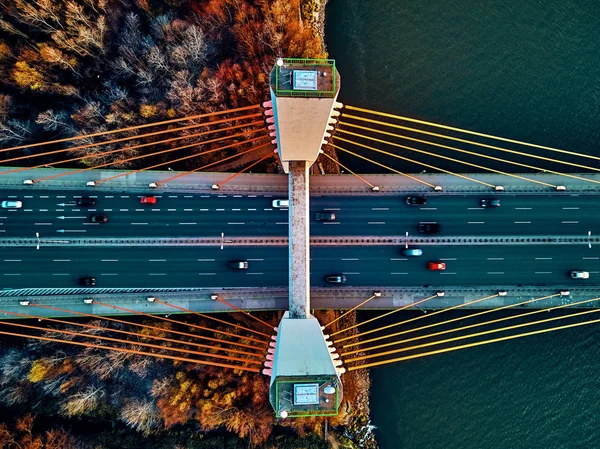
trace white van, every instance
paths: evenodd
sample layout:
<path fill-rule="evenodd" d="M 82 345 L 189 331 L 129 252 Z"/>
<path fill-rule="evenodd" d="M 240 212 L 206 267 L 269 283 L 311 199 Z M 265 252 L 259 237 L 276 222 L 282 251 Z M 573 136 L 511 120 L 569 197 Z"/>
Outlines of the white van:
<path fill-rule="evenodd" d="M 275 208 L 289 208 L 289 200 L 287 199 L 278 199 L 272 201 L 272 207 Z"/>

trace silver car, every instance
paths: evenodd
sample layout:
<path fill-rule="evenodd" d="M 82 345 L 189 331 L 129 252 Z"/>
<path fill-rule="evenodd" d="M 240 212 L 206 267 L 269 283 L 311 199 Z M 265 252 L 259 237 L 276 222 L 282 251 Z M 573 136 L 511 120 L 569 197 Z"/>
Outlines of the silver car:
<path fill-rule="evenodd" d="M 14 201 L 10 200 L 12 201 L 2 201 L 1 206 L 3 208 L 21 208 L 22 206 L 22 202 L 20 201 Z"/>
<path fill-rule="evenodd" d="M 589 277 L 589 272 L 585 271 L 571 271 L 571 278 L 576 279 L 588 279 Z"/>

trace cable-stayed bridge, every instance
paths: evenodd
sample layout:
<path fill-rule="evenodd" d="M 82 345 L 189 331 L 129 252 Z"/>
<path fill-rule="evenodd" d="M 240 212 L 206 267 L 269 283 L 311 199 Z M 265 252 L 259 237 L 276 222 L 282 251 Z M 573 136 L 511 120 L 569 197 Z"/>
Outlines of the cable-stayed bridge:
<path fill-rule="evenodd" d="M 595 313 L 600 258 L 596 250 L 598 227 L 597 199 L 600 180 L 595 157 L 336 103 L 340 80 L 334 61 L 279 60 L 271 73 L 271 102 L 100 133 L 2 149 L 0 164 L 29 165 L 22 167 L 5 166 L 0 173 L 3 200 L 8 201 L 2 211 L 2 312 L 5 317 L 100 316 L 115 314 L 199 313 L 232 310 L 290 310 L 278 326 L 276 339 L 267 352 L 267 343 L 274 326 L 263 322 L 264 338 L 251 347 L 267 358 L 265 371 L 272 379 L 271 400 L 279 417 L 318 413 L 335 414 L 341 398 L 339 378 L 345 370 L 419 357 L 423 351 L 407 356 L 397 354 L 410 349 L 374 352 L 380 345 L 350 351 L 343 342 L 357 337 L 357 329 L 337 319 L 329 323 L 330 340 L 310 312 L 312 308 L 380 308 L 395 311 L 422 307 L 443 310 L 485 308 L 487 313 L 506 308 L 592 308 L 584 313 Z M 248 359 L 233 358 L 229 363 L 215 362 L 207 354 L 165 357 L 259 371 Z M 253 175 L 245 172 L 274 157 L 289 175 Z M 357 175 L 346 162 L 355 158 L 392 174 Z M 237 174 L 203 173 L 238 158 L 248 161 Z M 325 162 L 339 166 L 348 175 L 308 175 L 314 162 L 319 169 Z M 168 165 L 202 159 L 202 163 L 190 170 L 173 172 Z M 391 166 L 398 160 L 416 167 L 408 174 Z M 66 157 L 53 162 L 35 163 L 41 156 Z M 135 169 L 115 171 L 113 165 L 137 164 Z M 86 168 L 59 168 L 55 166 L 85 162 Z M 315 371 L 300 373 L 297 366 L 309 364 Z M 145 158 L 159 158 L 164 162 L 142 165 Z M 94 285 L 77 286 L 80 279 L 94 279 Z M 256 329 L 242 326 L 233 332 L 254 333 Z M 408 255 L 407 249 L 421 249 L 422 256 Z M 248 264 L 241 270 L 232 269 L 231 262 Z M 408 204 L 406 197 L 418 198 L 422 204 Z M 498 201 L 501 207 L 489 207 L 483 201 Z M 193 153 L 183 157 L 176 151 L 193 149 Z M 78 204 L 83 197 L 94 200 L 86 206 Z M 336 340 L 335 335 L 351 331 L 348 337 Z M 588 274 L 582 278 L 571 278 L 572 272 Z M 106 217 L 107 223 L 89 218 Z M 315 214 L 327 214 L 325 222 Z"/>

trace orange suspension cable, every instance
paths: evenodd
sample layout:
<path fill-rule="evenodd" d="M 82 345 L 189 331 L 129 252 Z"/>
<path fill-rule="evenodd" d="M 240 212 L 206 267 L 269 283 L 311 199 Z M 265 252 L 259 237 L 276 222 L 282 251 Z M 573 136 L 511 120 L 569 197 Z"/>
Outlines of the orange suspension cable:
<path fill-rule="evenodd" d="M 341 319 L 348 314 L 352 312 L 373 299 L 378 296 L 372 295 L 371 297 L 364 301 L 359 304 L 353 308 L 342 314 L 338 317 L 331 321 L 323 327 L 328 327 L 334 323 Z"/>
<path fill-rule="evenodd" d="M 428 186 L 433 188 L 436 186 L 413 176 L 396 170 L 390 167 L 375 161 L 353 152 L 340 147 L 337 145 L 332 143 L 328 143 L 333 147 L 354 156 L 372 163 L 383 168 L 385 168 L 393 172 L 409 178 L 420 183 Z"/>
<path fill-rule="evenodd" d="M 119 129 L 75 136 L 67 138 L 25 145 L 17 146 L 1 150 L 0 153 L 10 151 L 26 148 L 31 148 L 46 145 L 84 139 L 100 136 L 113 134 L 128 131 L 150 127 L 164 125 L 184 121 L 194 120 L 211 116 L 220 115 L 253 109 L 260 107 L 260 104 L 251 106 L 203 114 L 164 121 L 156 122 Z"/>
<path fill-rule="evenodd" d="M 270 329 L 274 331 L 275 327 L 271 325 L 257 317 L 243 310 L 224 300 L 217 297 L 216 300 L 232 308 L 232 309 L 236 310 L 261 323 L 268 327 Z"/>
<path fill-rule="evenodd" d="M 587 322 L 576 323 L 528 332 L 520 334 L 513 335 L 472 343 L 462 345 L 453 347 L 440 349 L 424 353 L 410 355 L 392 359 L 355 366 L 349 367 L 346 369 L 350 371 L 378 366 L 408 360 L 464 349 L 493 343 L 503 341 L 550 332 L 572 328 L 595 323 L 600 323 L 600 319 L 585 321 Z"/>
<path fill-rule="evenodd" d="M 248 166 L 242 170 L 229 177 L 223 181 L 217 184 L 220 187 L 239 175 L 250 169 L 259 163 L 263 161 L 268 158 L 274 156 L 271 154 L 267 154 L 267 155 Z"/>
<path fill-rule="evenodd" d="M 433 316 L 470 305 L 474 304 L 493 298 L 498 297 L 498 293 L 487 297 L 481 298 L 463 303 L 433 312 L 431 314 L 419 316 L 396 323 L 367 331 L 364 332 L 360 335 L 362 336 L 381 331 L 389 328 L 398 326 L 419 320 L 424 318 Z M 374 338 L 342 346 L 345 348 L 364 344 L 398 335 L 401 333 L 405 333 L 407 331 L 402 331 L 402 332 Z M 351 338 L 347 337 L 336 341 L 334 343 L 342 342 Z"/>
<path fill-rule="evenodd" d="M 330 334 L 331 337 L 346 332 L 355 328 L 362 325 L 367 324 L 376 320 L 380 319 L 408 308 L 417 306 L 431 299 L 438 297 L 436 294 L 432 296 L 428 297 L 418 301 L 408 304 L 402 306 L 389 312 L 387 312 L 379 316 L 372 318 L 368 320 L 345 328 L 338 331 L 334 333 Z"/>
<path fill-rule="evenodd" d="M 224 324 L 230 326 L 238 328 L 242 330 L 260 335 L 265 337 L 270 338 L 270 335 L 262 332 L 245 327 L 240 325 L 216 318 L 210 315 L 192 311 L 188 309 L 165 302 L 155 298 L 155 302 L 192 314 Z"/>
<path fill-rule="evenodd" d="M 124 176 L 137 173 L 180 161 L 202 156 L 206 154 L 241 145 L 263 139 L 268 136 L 263 135 L 252 139 L 248 139 L 241 142 L 238 142 L 214 149 L 168 161 L 162 163 L 117 175 L 96 181 L 96 183 L 100 183 L 105 182 Z M 238 134 L 219 139 L 213 139 L 213 141 L 229 139 L 243 135 L 252 134 L 256 132 L 263 131 L 261 128 L 243 133 L 238 133 Z M 182 147 L 176 148 L 181 149 L 201 145 L 206 143 L 210 143 L 210 141 L 206 141 Z M 141 157 L 136 157 L 120 162 L 126 162 L 134 159 L 138 159 Z M 151 154 L 153 155 L 161 153 L 161 152 Z"/>
<path fill-rule="evenodd" d="M 269 142 L 259 146 L 251 148 L 247 150 L 219 160 L 214 162 L 192 170 L 171 177 L 160 181 L 156 184 L 163 184 L 173 180 L 187 175 L 226 161 L 243 155 L 260 149 L 266 147 L 270 146 L 272 144 Z M 256 140 L 261 138 L 245 141 L 249 143 Z M 261 137 L 264 138 L 265 136 Z"/>
<path fill-rule="evenodd" d="M 77 150 L 102 146 L 136 139 L 140 139 L 157 135 L 168 133 L 173 133 L 184 130 L 210 126 L 217 124 L 253 117 L 261 116 L 263 114 L 251 114 L 253 115 L 244 116 L 233 119 L 229 118 L 213 122 L 165 130 L 118 139 L 89 144 L 41 153 L 1 160 L 0 164 L 26 159 L 73 151 Z M 218 129 L 165 140 L 138 145 L 108 152 L 93 154 L 96 156 L 145 147 L 153 145 L 191 138 L 236 128 L 265 123 L 261 120 L 235 126 Z M 41 166 L 50 165 L 54 165 L 70 161 L 57 161 Z M 82 159 L 88 156 L 85 156 L 78 159 Z"/>
<path fill-rule="evenodd" d="M 557 187 L 551 184 L 498 170 L 472 163 L 426 151 L 388 141 L 344 130 L 345 129 L 338 129 L 339 132 L 349 134 L 361 138 L 371 140 L 415 152 L 478 168 L 511 177 L 550 187 Z M 518 166 L 524 167 L 524 164 L 493 157 L 483 155 L 449 146 L 436 143 L 408 137 L 391 133 L 380 132 L 401 138 L 456 151 L 487 158 L 504 163 L 511 163 Z M 359 128 L 364 128 L 376 132 L 378 130 L 372 130 L 368 128 L 356 126 Z M 348 126 L 346 123 L 341 125 Z"/>
<path fill-rule="evenodd" d="M 100 302 L 94 300 L 94 304 L 100 305 L 118 310 L 145 316 L 164 321 L 170 322 L 175 324 L 188 326 L 195 329 L 212 332 L 216 334 L 219 334 L 255 342 L 257 343 L 268 344 L 268 339 L 267 341 L 250 337 L 240 336 L 240 335 L 224 331 L 216 330 L 195 324 L 183 323 L 179 321 L 142 312 L 135 311 L 135 310 Z M 238 344 L 230 341 L 226 343 L 233 344 Z"/>
<path fill-rule="evenodd" d="M 73 322 L 47 317 L 40 318 L 39 316 L 6 311 L 1 311 L 4 313 L 13 315 L 63 324 L 71 326 L 80 326 L 88 329 L 92 329 L 112 332 L 127 335 L 178 344 L 187 344 L 206 349 L 223 351 L 256 357 L 262 357 L 262 354 L 253 353 L 244 351 L 240 351 L 195 343 L 191 343 L 179 340 L 147 334 L 133 332 L 117 329 L 110 328 L 75 322 Z M 168 333 L 168 329 L 162 329 L 163 332 Z M 129 324 L 123 320 L 122 323 Z M 221 357 L 215 354 L 214 357 Z M 95 317 L 99 319 L 103 317 Z M 145 326 L 141 325 L 140 326 L 145 328 Z"/>
<path fill-rule="evenodd" d="M 344 165 L 330 156 L 324 152 L 320 153 L 338 165 L 368 185 L 372 188 L 376 186 L 370 183 L 360 176 Z"/>
<path fill-rule="evenodd" d="M 408 158 L 404 157 L 391 153 L 366 145 L 343 138 L 339 136 L 336 136 L 336 139 L 352 144 L 383 154 L 399 159 L 414 163 L 418 165 L 424 166 L 430 168 L 467 180 L 493 188 L 496 186 L 464 175 L 459 174 L 434 166 Z"/>
<path fill-rule="evenodd" d="M 389 355 L 436 345 L 472 338 L 515 329 L 564 319 L 594 313 L 600 312 L 600 309 L 596 309 L 546 319 L 509 326 L 497 329 L 493 329 L 468 335 L 459 336 L 443 340 L 431 342 L 399 349 L 357 357 L 344 361 L 347 363 L 378 357 L 385 355 Z M 588 300 L 586 302 L 599 300 L 600 297 Z"/>
<path fill-rule="evenodd" d="M 108 341 L 112 342 L 123 343 L 155 349 L 159 349 L 174 352 L 197 355 L 205 357 L 214 357 L 230 361 L 234 361 L 262 365 L 264 361 L 256 360 L 252 360 L 222 355 L 218 355 L 214 354 L 184 349 L 138 342 L 119 339 L 105 336 L 93 335 L 60 329 L 51 329 L 6 321 L 0 321 L 4 325 L 18 327 L 29 329 L 40 330 L 46 332 L 54 332 L 74 336 Z"/>
<path fill-rule="evenodd" d="M 81 312 L 33 303 L 30 303 L 29 307 L 36 307 L 68 313 L 76 315 L 89 317 L 123 324 L 133 326 L 145 328 L 193 338 L 219 343 L 224 341 L 215 338 L 174 330 L 166 329 L 145 324 L 140 324 L 103 316 L 101 317 L 94 315 Z M 259 354 L 247 352 L 235 349 L 219 348 L 214 349 L 225 350 L 229 352 L 247 355 L 259 355 Z M 192 342 L 182 342 L 182 344 L 190 345 L 198 347 L 204 347 L 204 345 Z M 239 344 L 239 346 L 255 349 L 262 350 L 249 345 Z M 153 315 L 152 318 L 156 318 Z"/>
<path fill-rule="evenodd" d="M 341 356 L 348 355 L 352 355 L 361 352 L 395 345 L 406 342 L 414 341 L 426 338 L 442 335 L 460 330 L 464 330 L 493 323 L 517 318 L 541 312 L 545 312 L 551 309 L 541 309 L 536 311 L 503 318 L 496 320 L 482 322 L 467 326 L 463 326 L 425 335 L 369 347 L 367 348 L 344 352 L 340 354 Z M 466 319 L 470 319 L 474 317 L 507 309 L 522 305 L 528 304 L 555 297 L 561 294 L 552 295 L 525 301 L 479 312 L 466 316 L 438 322 L 428 325 L 415 328 L 402 332 L 402 334 L 414 332 L 439 326 Z M 572 303 L 565 306 L 572 306 L 580 303 Z"/>
<path fill-rule="evenodd" d="M 46 337 L 22 334 L 0 331 L 0 335 L 29 338 L 38 340 L 69 344 L 79 346 L 97 349 L 103 349 L 133 354 L 137 355 L 141 355 L 172 360 L 219 367 L 228 368 L 252 372 L 259 373 L 261 369 L 242 366 L 225 364 L 214 362 L 205 361 L 161 354 L 150 353 L 123 348 L 110 347 L 81 342 L 77 342 L 70 340 L 63 340 Z"/>
<path fill-rule="evenodd" d="M 481 133 L 459 128 L 452 127 L 436 123 L 419 120 L 412 118 L 406 117 L 383 113 L 371 110 L 344 105 L 345 110 L 346 109 L 369 113 L 376 115 L 388 117 L 425 125 L 436 127 L 453 131 L 456 131 L 468 134 L 502 141 L 535 148 L 566 154 L 598 160 L 600 160 L 600 157 L 592 156 L 546 146 L 539 145 L 492 135 Z M 344 115 L 350 117 L 368 121 L 370 120 L 359 117 Z M 396 126 L 382 122 L 380 123 L 390 126 Z M 422 132 L 424 131 L 416 129 L 413 131 Z"/>

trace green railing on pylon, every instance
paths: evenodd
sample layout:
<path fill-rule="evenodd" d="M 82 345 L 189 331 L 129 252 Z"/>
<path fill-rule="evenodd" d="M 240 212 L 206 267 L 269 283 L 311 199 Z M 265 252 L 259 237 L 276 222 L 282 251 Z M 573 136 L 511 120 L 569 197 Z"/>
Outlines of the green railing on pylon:
<path fill-rule="evenodd" d="M 289 66 L 298 67 L 321 66 L 325 65 L 331 67 L 332 85 L 332 90 L 316 90 L 304 91 L 289 89 L 279 89 L 279 67 L 276 68 L 275 73 L 275 91 L 276 95 L 295 97 L 330 97 L 335 95 L 337 84 L 337 74 L 334 59 L 317 59 L 295 58 L 281 58 L 284 64 Z"/>

